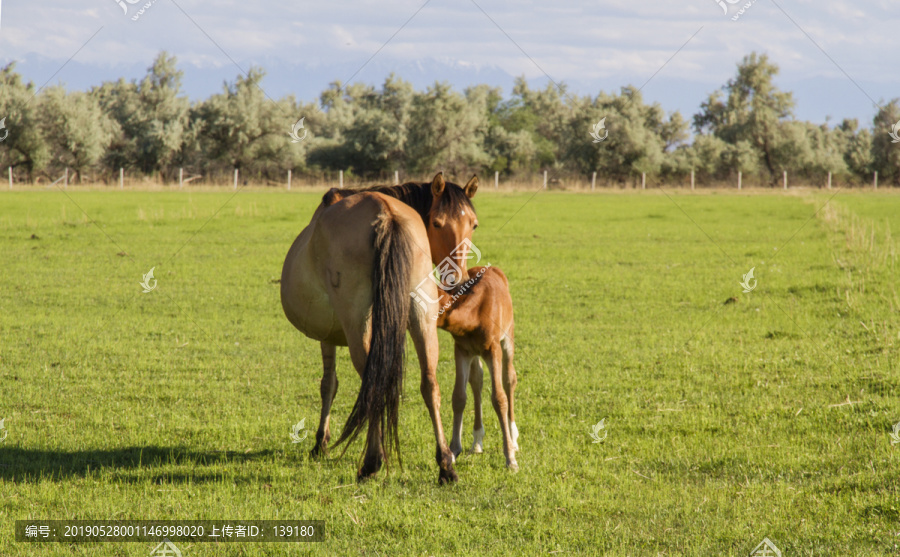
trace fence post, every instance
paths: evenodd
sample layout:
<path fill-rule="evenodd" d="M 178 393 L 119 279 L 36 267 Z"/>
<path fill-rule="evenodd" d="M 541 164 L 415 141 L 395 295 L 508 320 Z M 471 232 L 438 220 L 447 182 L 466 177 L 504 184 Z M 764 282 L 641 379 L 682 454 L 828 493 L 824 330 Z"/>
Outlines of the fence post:
<path fill-rule="evenodd" d="M 399 185 L 399 171 L 395 170 L 394 177 L 394 185 Z"/>
<path fill-rule="evenodd" d="M 499 188 L 499 171 L 495 171 L 495 190 L 498 190 Z"/>
<path fill-rule="evenodd" d="M 9 187 L 10 191 L 13 187 L 13 184 L 12 167 L 10 166 L 8 170 L 9 182 Z"/>
<path fill-rule="evenodd" d="M 289 191 L 291 190 L 291 186 L 292 170 L 288 168 L 287 181 L 287 190 Z"/>
<path fill-rule="evenodd" d="M 877 190 L 878 184 L 878 171 L 875 171 L 874 174 L 874 189 Z"/>
<path fill-rule="evenodd" d="M 829 171 L 828 174 L 828 181 L 827 186 L 829 190 L 832 189 L 832 172 Z"/>
<path fill-rule="evenodd" d="M 68 169 L 66 166 L 64 176 L 64 189 L 67 189 L 68 181 Z"/>
<path fill-rule="evenodd" d="M 646 185 L 646 173 L 642 173 L 642 190 L 644 190 Z"/>
<path fill-rule="evenodd" d="M 179 168 L 179 188 L 183 188 L 183 168 Z"/>
<path fill-rule="evenodd" d="M 596 177 L 597 173 L 595 170 L 592 175 L 591 187 L 591 191 L 594 191 L 595 189 Z"/>
<path fill-rule="evenodd" d="M 543 173 L 543 189 L 547 190 L 547 172 L 546 169 Z"/>
<path fill-rule="evenodd" d="M 783 189 L 786 190 L 788 189 L 787 178 L 787 172 L 785 169 L 783 172 Z"/>
<path fill-rule="evenodd" d="M 693 191 L 695 188 L 695 172 L 692 168 L 691 173 L 691 190 Z"/>
<path fill-rule="evenodd" d="M 120 184 L 120 189 L 124 189 L 124 168 L 120 167 L 119 180 Z"/>
<path fill-rule="evenodd" d="M 238 172 L 239 172 L 237 168 L 235 168 L 234 171 L 234 187 L 235 191 L 237 189 L 238 181 Z"/>
<path fill-rule="evenodd" d="M 343 187 L 343 170 L 339 170 L 339 188 L 342 189 Z"/>
<path fill-rule="evenodd" d="M 742 188 L 742 171 L 739 171 L 738 174 L 738 190 L 741 190 Z"/>

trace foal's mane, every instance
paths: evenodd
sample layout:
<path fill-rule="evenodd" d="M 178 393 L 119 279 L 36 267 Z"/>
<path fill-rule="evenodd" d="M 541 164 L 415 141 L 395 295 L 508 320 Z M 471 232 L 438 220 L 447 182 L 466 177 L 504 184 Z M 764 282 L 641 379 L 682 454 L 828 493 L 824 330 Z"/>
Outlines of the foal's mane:
<path fill-rule="evenodd" d="M 339 189 L 333 188 L 324 195 L 322 201 L 327 207 L 343 198 L 359 193 L 368 192 L 380 193 L 397 199 L 408 205 L 419 213 L 423 220 L 427 224 L 433 201 L 432 186 L 430 182 L 419 183 L 415 182 L 408 182 L 400 185 L 390 186 L 377 186 L 353 189 Z M 438 205 L 431 216 L 458 215 L 459 211 L 467 209 L 474 213 L 474 207 L 463 189 L 454 183 L 446 182 Z"/>

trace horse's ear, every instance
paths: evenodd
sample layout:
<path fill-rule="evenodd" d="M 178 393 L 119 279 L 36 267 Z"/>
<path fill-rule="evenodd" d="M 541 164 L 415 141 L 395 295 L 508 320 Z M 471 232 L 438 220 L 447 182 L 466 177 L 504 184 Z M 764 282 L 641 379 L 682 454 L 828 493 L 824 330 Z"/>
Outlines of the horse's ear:
<path fill-rule="evenodd" d="M 473 175 L 473 176 L 464 187 L 464 192 L 469 199 L 473 198 L 477 190 L 478 186 L 478 180 L 477 175 Z"/>
<path fill-rule="evenodd" d="M 432 188 L 432 195 L 436 198 L 441 196 L 445 188 L 445 181 L 442 172 L 438 172 L 433 179 L 431 186 Z"/>

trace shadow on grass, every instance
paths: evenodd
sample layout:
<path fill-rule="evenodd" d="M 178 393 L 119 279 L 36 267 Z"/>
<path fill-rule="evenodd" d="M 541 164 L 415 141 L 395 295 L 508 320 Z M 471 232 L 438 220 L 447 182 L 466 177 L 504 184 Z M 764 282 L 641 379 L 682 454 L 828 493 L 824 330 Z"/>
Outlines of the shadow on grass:
<path fill-rule="evenodd" d="M 77 451 L 29 449 L 11 447 L 0 447 L 0 479 L 15 481 L 48 480 L 62 480 L 74 477 L 83 477 L 102 470 L 128 471 L 133 470 L 147 470 L 169 466 L 194 466 L 198 468 L 251 461 L 261 460 L 281 452 L 269 449 L 246 453 L 233 451 L 199 451 L 178 447 L 126 447 L 106 450 L 96 449 Z M 200 471 L 192 477 L 198 482 L 204 482 L 222 478 L 222 473 L 215 474 Z M 170 476 L 174 477 L 185 475 L 159 473 L 153 475 L 163 478 Z"/>

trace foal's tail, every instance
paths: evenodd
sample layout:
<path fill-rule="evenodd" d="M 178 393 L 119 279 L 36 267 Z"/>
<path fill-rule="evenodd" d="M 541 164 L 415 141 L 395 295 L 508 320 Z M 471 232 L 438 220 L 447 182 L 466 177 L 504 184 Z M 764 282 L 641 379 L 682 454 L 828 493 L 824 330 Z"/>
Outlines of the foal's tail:
<path fill-rule="evenodd" d="M 410 302 L 409 284 L 412 265 L 412 243 L 400 224 L 386 209 L 375 225 L 374 258 L 371 278 L 373 293 L 371 324 L 371 339 L 359 394 L 336 446 L 347 440 L 349 446 L 367 423 L 380 425 L 384 440 L 383 447 L 386 462 L 393 447 L 399 459 L 398 417 L 405 358 L 406 331 L 408 326 Z M 363 451 L 368 452 L 370 441 L 367 437 Z"/>

